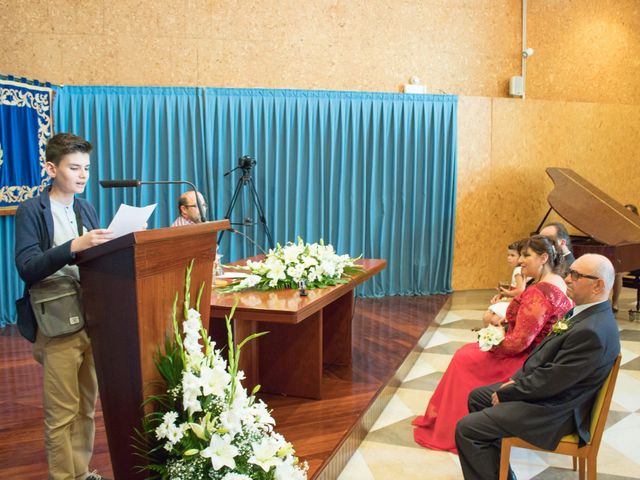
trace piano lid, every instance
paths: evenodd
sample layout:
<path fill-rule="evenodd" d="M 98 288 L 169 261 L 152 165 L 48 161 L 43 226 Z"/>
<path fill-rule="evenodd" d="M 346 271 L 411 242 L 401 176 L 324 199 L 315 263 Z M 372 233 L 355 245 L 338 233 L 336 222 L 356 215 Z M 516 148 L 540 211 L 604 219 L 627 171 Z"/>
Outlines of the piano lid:
<path fill-rule="evenodd" d="M 611 245 L 618 245 L 632 243 L 640 243 L 640 216 L 636 215 L 628 210 L 621 204 L 570 169 L 550 167 L 545 170 L 556 186 L 548 195 L 548 201 L 552 208 L 564 219 L 572 225 L 600 242 Z"/>

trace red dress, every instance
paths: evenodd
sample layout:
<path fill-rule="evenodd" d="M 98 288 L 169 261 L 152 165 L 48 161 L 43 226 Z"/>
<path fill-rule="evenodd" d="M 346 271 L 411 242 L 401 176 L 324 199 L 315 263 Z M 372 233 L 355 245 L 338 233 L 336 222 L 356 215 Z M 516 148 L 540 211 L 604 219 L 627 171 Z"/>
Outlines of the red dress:
<path fill-rule="evenodd" d="M 549 332 L 556 321 L 564 316 L 567 311 L 573 307 L 571 300 L 558 288 L 551 284 L 543 282 L 531 286 L 513 299 L 507 310 L 508 329 L 503 342 L 488 352 L 481 351 L 477 343 L 466 344 L 456 352 L 432 396 L 424 415 L 416 418 L 412 423 L 415 427 L 414 432 L 414 439 L 418 444 L 432 449 L 450 451 L 457 454 L 454 436 L 456 423 L 468 413 L 467 400 L 469 394 L 474 388 L 506 380 L 522 366 L 529 353 Z"/>

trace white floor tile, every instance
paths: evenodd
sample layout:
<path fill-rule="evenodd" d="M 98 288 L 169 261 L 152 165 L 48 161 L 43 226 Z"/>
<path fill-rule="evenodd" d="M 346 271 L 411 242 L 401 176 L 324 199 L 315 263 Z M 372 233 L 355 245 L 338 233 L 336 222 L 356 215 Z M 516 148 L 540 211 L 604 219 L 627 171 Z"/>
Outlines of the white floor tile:
<path fill-rule="evenodd" d="M 376 421 L 370 431 L 374 431 L 408 418 L 413 418 L 414 415 L 411 409 L 396 395 L 394 395 Z"/>
<path fill-rule="evenodd" d="M 638 447 L 638 439 L 640 432 L 640 414 L 632 413 L 606 430 L 603 435 L 603 442 L 617 450 L 640 465 L 640 451 Z"/>
<path fill-rule="evenodd" d="M 404 378 L 403 382 L 407 382 L 423 376 L 428 375 L 437 371 L 431 364 L 430 360 L 428 355 L 424 353 L 420 355 L 411 369 Z"/>
<path fill-rule="evenodd" d="M 617 404 L 622 405 L 627 411 L 635 411 L 640 409 L 640 380 L 629 374 L 623 370 L 620 370 L 613 395 L 613 401 Z"/>
<path fill-rule="evenodd" d="M 337 480 L 376 480 L 373 474 L 369 469 L 368 465 L 359 450 L 354 453 L 354 454 L 349 461 L 339 476 Z"/>

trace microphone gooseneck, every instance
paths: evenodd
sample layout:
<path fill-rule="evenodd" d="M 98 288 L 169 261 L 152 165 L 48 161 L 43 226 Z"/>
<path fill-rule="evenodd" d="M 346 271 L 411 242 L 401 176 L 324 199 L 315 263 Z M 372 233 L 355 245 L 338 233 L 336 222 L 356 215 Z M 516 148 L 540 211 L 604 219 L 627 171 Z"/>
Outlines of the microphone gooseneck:
<path fill-rule="evenodd" d="M 118 188 L 139 187 L 141 183 L 140 180 L 102 180 L 98 182 L 104 188 Z"/>
<path fill-rule="evenodd" d="M 104 188 L 118 188 L 139 187 L 145 184 L 184 184 L 189 185 L 195 194 L 195 200 L 200 216 L 202 222 L 206 222 L 206 219 L 198 191 L 195 185 L 191 182 L 183 180 L 173 181 L 152 181 L 130 180 L 102 180 L 98 183 Z"/>
<path fill-rule="evenodd" d="M 259 250 L 262 254 L 267 255 L 267 252 L 250 237 L 245 233 L 241 231 L 231 228 L 229 231 L 233 233 L 238 234 L 244 237 L 245 238 Z"/>

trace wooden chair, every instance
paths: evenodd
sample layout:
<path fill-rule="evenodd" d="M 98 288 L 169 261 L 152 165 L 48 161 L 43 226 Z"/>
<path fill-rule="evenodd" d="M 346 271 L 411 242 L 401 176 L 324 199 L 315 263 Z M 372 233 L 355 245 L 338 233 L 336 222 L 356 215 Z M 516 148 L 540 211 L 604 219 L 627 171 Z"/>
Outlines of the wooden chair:
<path fill-rule="evenodd" d="M 597 479 L 597 456 L 602 436 L 607 418 L 621 360 L 621 355 L 618 355 L 609 375 L 600 389 L 595 401 L 592 412 L 590 430 L 590 441 L 582 447 L 578 446 L 579 438 L 577 434 L 567 435 L 563 437 L 555 450 L 547 450 L 539 448 L 517 437 L 502 438 L 501 451 L 500 471 L 499 480 L 507 480 L 510 460 L 511 447 L 515 447 L 573 456 L 573 468 L 575 472 L 577 459 L 579 463 L 579 480 L 585 480 L 585 460 L 587 464 L 588 479 L 593 480 Z"/>

